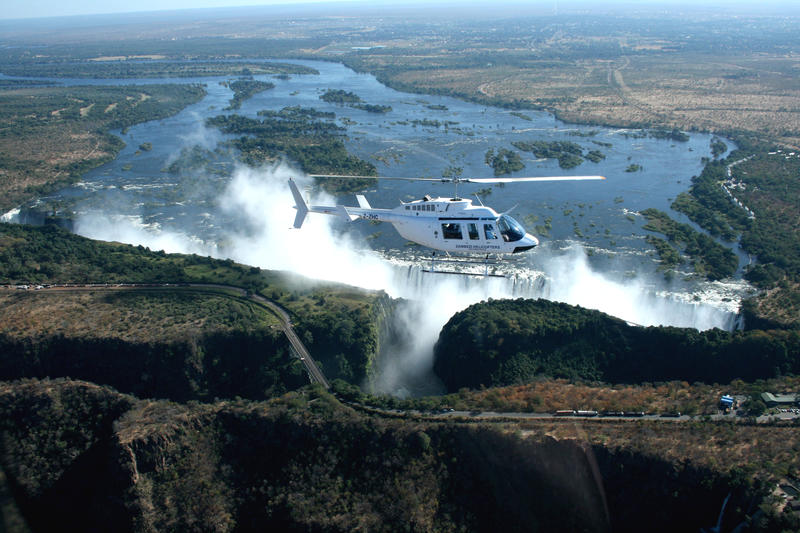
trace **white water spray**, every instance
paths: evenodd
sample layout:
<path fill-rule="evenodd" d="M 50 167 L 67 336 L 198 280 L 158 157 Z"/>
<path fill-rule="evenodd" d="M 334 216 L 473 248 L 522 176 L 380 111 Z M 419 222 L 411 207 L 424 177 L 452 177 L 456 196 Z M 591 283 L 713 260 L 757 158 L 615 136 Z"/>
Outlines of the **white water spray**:
<path fill-rule="evenodd" d="M 384 289 L 390 296 L 406 300 L 396 318 L 395 329 L 404 332 L 405 342 L 382 355 L 377 374 L 370 386 L 376 391 L 397 394 L 419 391 L 421 382 L 423 392 L 432 392 L 436 387 L 431 378 L 433 346 L 442 327 L 453 314 L 472 304 L 489 298 L 540 297 L 599 310 L 640 325 L 674 325 L 706 329 L 714 327 L 730 329 L 734 315 L 730 311 L 697 302 L 686 302 L 666 292 L 656 292 L 655 284 L 637 280 L 616 281 L 592 269 L 581 247 L 575 246 L 563 254 L 540 249 L 527 256 L 526 278 L 485 278 L 424 274 L 418 265 L 404 266 L 367 247 L 364 241 L 335 230 L 335 217 L 310 215 L 301 230 L 290 228 L 295 215 L 294 202 L 287 184 L 289 177 L 298 178 L 301 174 L 284 165 L 258 169 L 238 167 L 219 202 L 220 212 L 230 222 L 222 245 L 203 243 L 188 233 L 179 233 L 146 226 L 131 218 L 85 217 L 78 220 L 77 231 L 90 237 L 146 245 L 150 248 L 231 258 L 238 262 L 268 269 L 289 271 L 309 278 L 338 282 L 369 289 Z M 533 260 L 544 272 L 530 274 Z M 315 202 L 333 204 L 334 199 L 321 197 Z"/>

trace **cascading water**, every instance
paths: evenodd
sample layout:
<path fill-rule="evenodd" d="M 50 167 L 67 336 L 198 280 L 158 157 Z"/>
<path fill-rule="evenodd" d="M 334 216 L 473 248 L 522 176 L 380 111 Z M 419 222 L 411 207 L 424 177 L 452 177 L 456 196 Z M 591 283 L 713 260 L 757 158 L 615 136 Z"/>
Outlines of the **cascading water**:
<path fill-rule="evenodd" d="M 575 247 L 563 255 L 554 257 L 543 254 L 535 255 L 533 260 L 542 263 L 543 271 L 530 270 L 521 265 L 509 265 L 507 278 L 426 273 L 418 260 L 405 265 L 395 256 L 391 262 L 395 271 L 393 282 L 395 293 L 405 299 L 395 315 L 394 343 L 383 347 L 375 377 L 369 384 L 371 391 L 401 396 L 433 394 L 442 391 L 441 385 L 432 373 L 433 347 L 443 326 L 452 315 L 472 304 L 491 298 L 545 298 L 602 311 L 637 325 L 668 325 L 684 327 L 733 329 L 737 316 L 735 310 L 722 308 L 698 301 L 688 301 L 677 294 L 657 289 L 655 284 L 614 281 L 602 273 L 592 271 L 581 248 Z"/>
<path fill-rule="evenodd" d="M 301 230 L 288 229 L 294 217 L 293 200 L 286 185 L 289 177 L 298 174 L 284 166 L 263 169 L 238 168 L 218 203 L 229 221 L 223 237 L 214 242 L 197 235 L 150 228 L 128 217 L 115 217 L 96 213 L 79 218 L 76 225 L 78 233 L 95 238 L 128 242 L 176 252 L 198 253 L 227 258 L 268 269 L 286 270 L 312 278 L 339 282 L 370 289 L 380 289 L 403 301 L 395 311 L 392 325 L 396 342 L 383 348 L 368 387 L 374 391 L 396 394 L 430 393 L 440 390 L 431 371 L 433 348 L 442 327 L 453 314 L 487 298 L 544 298 L 603 311 L 634 324 L 733 329 L 738 301 L 735 282 L 730 288 L 693 281 L 667 284 L 659 276 L 646 274 L 632 278 L 619 275 L 613 265 L 602 272 L 593 267 L 582 246 L 575 244 L 558 248 L 546 244 L 531 253 L 509 258 L 495 267 L 507 278 L 423 273 L 430 256 L 414 249 L 379 251 L 367 249 L 363 241 L 337 229 L 337 218 L 322 215 L 310 216 Z M 321 199 L 321 203 L 332 203 L 334 199 Z"/>
<path fill-rule="evenodd" d="M 349 153 L 375 162 L 383 175 L 438 176 L 449 167 L 462 167 L 465 175 L 485 173 L 485 153 L 518 140 L 580 141 L 585 149 L 602 146 L 605 158 L 590 171 L 608 176 L 608 183 L 589 183 L 579 188 L 546 183 L 522 193 L 514 187 L 472 191 L 504 209 L 516 204 L 520 218 L 533 232 L 536 224 L 553 233 L 536 250 L 505 260 L 497 267 L 507 278 L 465 277 L 423 273 L 430 255 L 412 247 L 403 250 L 392 227 L 372 235 L 373 251 L 364 242 L 373 227 L 357 221 L 349 233 L 334 217 L 310 216 L 300 231 L 288 229 L 295 216 L 286 180 L 303 174 L 282 166 L 264 169 L 234 168 L 235 157 L 219 142 L 227 137 L 205 126 L 205 119 L 218 115 L 232 95 L 216 78 L 184 80 L 188 83 L 207 83 L 208 97 L 173 117 L 132 127 L 123 135 L 128 145 L 115 161 L 88 173 L 82 182 L 62 190 L 36 209 L 45 214 L 64 204 L 78 214 L 73 230 L 88 237 L 145 245 L 153 249 L 224 257 L 267 269 L 286 270 L 312 278 L 386 291 L 391 296 L 404 299 L 395 313 L 394 331 L 401 342 L 385 348 L 371 383 L 376 391 L 411 391 L 431 375 L 432 349 L 441 328 L 454 313 L 486 298 L 545 298 L 598 309 L 636 324 L 734 329 L 739 302 L 749 289 L 742 281 L 707 283 L 679 275 L 667 283 L 649 258 L 636 211 L 649 207 L 669 210 L 673 197 L 686 190 L 688 177 L 702 168 L 701 157 L 708 155 L 710 136 L 694 133 L 686 143 L 658 140 L 640 132 L 563 124 L 547 113 L 531 113 L 523 119 L 508 111 L 437 96 L 422 101 L 384 87 L 374 78 L 329 62 L 299 62 L 317 69 L 321 74 L 269 79 L 276 87 L 248 99 L 237 113 L 255 119 L 259 110 L 278 110 L 291 105 L 331 112 L 346 124 L 358 124 L 357 133 L 345 140 Z M 347 87 L 366 101 L 389 104 L 393 111 L 379 117 L 355 108 L 326 103 L 318 95 L 332 85 Z M 375 199 L 391 206 L 429 192 L 412 184 L 382 184 Z M 523 154 L 528 173 L 539 175 L 563 174 L 553 163 Z M 0 216 L 1 221 L 23 221 L 26 212 L 15 209 Z M 442 129 L 424 124 L 433 115 L 453 126 Z M 640 173 L 625 172 L 633 155 L 643 164 Z M 171 162 L 179 163 L 186 148 L 188 156 L 179 173 L 171 171 Z M 127 85 L 149 81 L 124 79 L 102 82 Z M 208 158 L 205 172 L 195 165 L 195 157 Z M 140 154 L 135 148 L 146 141 L 153 150 Z M 318 199 L 323 203 L 339 203 L 332 199 Z"/>

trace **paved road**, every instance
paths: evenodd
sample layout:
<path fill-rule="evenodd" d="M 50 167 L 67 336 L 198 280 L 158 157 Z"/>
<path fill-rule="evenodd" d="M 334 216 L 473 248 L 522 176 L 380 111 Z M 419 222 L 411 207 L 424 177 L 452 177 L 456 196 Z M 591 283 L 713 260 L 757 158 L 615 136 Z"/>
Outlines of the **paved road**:
<path fill-rule="evenodd" d="M 175 288 L 182 289 L 190 288 L 195 289 L 213 289 L 229 291 L 269 309 L 280 320 L 282 329 L 295 353 L 304 365 L 311 381 L 320 384 L 326 389 L 331 388 L 329 383 L 294 330 L 288 312 L 275 302 L 257 294 L 252 294 L 239 287 L 220 284 L 202 284 L 198 283 L 182 284 L 127 284 L 117 285 L 113 284 L 61 285 L 38 289 L 31 288 L 27 290 L 48 291 L 77 291 L 171 289 Z M 12 289 L 8 285 L 6 289 Z"/>
<path fill-rule="evenodd" d="M 305 366 L 312 381 L 320 384 L 326 389 L 330 389 L 330 385 L 325 377 L 294 330 L 289 316 L 285 309 L 284 309 L 274 302 L 257 294 L 250 294 L 250 299 L 268 307 L 276 313 L 282 321 L 284 333 L 298 356 Z"/>
<path fill-rule="evenodd" d="M 103 290 L 184 288 L 225 290 L 233 292 L 272 311 L 280 320 L 282 329 L 294 351 L 304 365 L 311 381 L 330 389 L 329 383 L 294 330 L 288 312 L 275 302 L 257 294 L 252 294 L 242 288 L 219 284 L 196 284 L 142 284 L 61 286 L 39 289 L 45 291 Z M 558 416 L 552 413 L 473 411 L 445 411 L 433 412 L 387 410 L 364 406 L 357 406 L 366 411 L 401 416 L 405 415 L 426 416 L 440 418 L 451 418 L 485 420 L 504 420 L 508 419 L 525 420 L 547 419 L 586 420 L 594 419 L 601 420 L 655 420 L 671 422 L 701 419 L 706 416 L 715 421 L 735 421 L 744 419 L 733 414 L 719 414 L 691 417 L 687 415 L 677 416 L 646 415 L 610 416 Z M 756 422 L 763 423 L 779 420 L 787 420 L 800 419 L 800 413 L 789 413 L 759 416 Z M 5 289 L 13 289 L 7 285 Z"/>
<path fill-rule="evenodd" d="M 423 411 L 391 409 L 382 409 L 359 404 L 352 405 L 366 412 L 400 417 L 409 416 L 422 417 L 436 419 L 449 419 L 503 422 L 501 421 L 542 420 L 589 421 L 635 421 L 646 420 L 664 422 L 684 422 L 709 419 L 713 421 L 745 422 L 746 417 L 729 414 L 721 414 L 690 416 L 686 415 L 676 416 L 663 416 L 659 414 L 647 414 L 639 416 L 604 416 L 600 415 L 586 416 L 577 415 L 573 416 L 562 416 L 551 413 L 509 412 L 482 411 L 478 410 L 468 411 L 445 410 L 431 411 Z M 764 415 L 756 418 L 756 423 L 768 423 L 776 421 L 800 420 L 800 414 L 786 413 Z"/>

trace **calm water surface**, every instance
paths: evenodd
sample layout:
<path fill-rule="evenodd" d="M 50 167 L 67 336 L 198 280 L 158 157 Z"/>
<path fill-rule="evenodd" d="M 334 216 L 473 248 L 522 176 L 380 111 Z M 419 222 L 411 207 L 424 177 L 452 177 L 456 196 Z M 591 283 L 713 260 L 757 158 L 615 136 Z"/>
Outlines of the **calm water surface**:
<path fill-rule="evenodd" d="M 711 135 L 692 133 L 687 143 L 643 137 L 640 131 L 565 124 L 546 112 L 524 111 L 525 118 L 503 109 L 474 104 L 447 97 L 414 95 L 387 88 L 370 75 L 359 74 L 337 63 L 297 61 L 317 69 L 320 75 L 293 75 L 287 81 L 269 76 L 255 77 L 275 83 L 275 88 L 255 95 L 233 113 L 255 118 L 259 110 L 278 110 L 288 106 L 302 106 L 336 113 L 336 123 L 347 127 L 347 150 L 376 165 L 381 175 L 440 177 L 447 167 L 462 167 L 462 177 L 493 177 L 493 172 L 484 162 L 486 150 L 506 148 L 519 152 L 527 168 L 511 176 L 606 175 L 604 182 L 564 182 L 486 187 L 462 184 L 457 193 L 469 199 L 480 191 L 484 202 L 500 212 L 508 210 L 533 233 L 549 219 L 551 228 L 540 237 L 542 247 L 514 264 L 518 273 L 541 272 L 540 257 L 557 255 L 563 251 L 582 247 L 592 268 L 621 283 L 631 279 L 648 279 L 654 292 L 663 291 L 687 300 L 706 302 L 732 313 L 746 286 L 740 282 L 717 285 L 680 277 L 665 286 L 649 245 L 644 241 L 643 218 L 636 213 L 651 206 L 669 212 L 676 220 L 687 221 L 669 208 L 673 198 L 689 188 L 691 177 L 702 171 L 702 157 L 710 157 Z M 214 255 L 224 255 L 231 226 L 239 223 L 236 215 L 221 207 L 219 198 L 230 183 L 234 168 L 230 154 L 218 153 L 209 166 L 172 173 L 165 171 L 184 148 L 197 146 L 214 151 L 226 137 L 203 126 L 204 119 L 224 113 L 233 92 L 218 83 L 231 77 L 191 79 L 57 80 L 68 85 L 93 84 L 205 83 L 209 95 L 171 118 L 137 125 L 120 134 L 127 144 L 117 159 L 86 174 L 80 183 L 38 200 L 40 204 L 85 215 L 101 213 L 125 218 L 152 232 L 178 232 Z M 427 252 L 406 244 L 390 226 L 358 221 L 352 224 L 336 223 L 336 231 L 350 232 L 386 257 L 416 260 Z M 598 163 L 587 161 L 574 169 L 562 170 L 556 160 L 538 160 L 531 154 L 514 149 L 512 141 L 572 141 L 587 150 L 599 150 L 606 158 Z M 398 182 L 383 182 L 365 195 L 374 207 L 389 207 L 425 195 L 452 196 L 452 185 Z M 366 103 L 392 106 L 390 113 L 376 114 L 319 100 L 328 89 L 343 89 L 357 94 Z M 338 202 L 355 206 L 355 198 L 344 196 Z M 642 166 L 642 171 L 625 172 L 632 163 Z M 152 143 L 151 151 L 138 150 L 142 143 Z M 423 125 L 423 121 L 438 121 L 442 126 Z"/>

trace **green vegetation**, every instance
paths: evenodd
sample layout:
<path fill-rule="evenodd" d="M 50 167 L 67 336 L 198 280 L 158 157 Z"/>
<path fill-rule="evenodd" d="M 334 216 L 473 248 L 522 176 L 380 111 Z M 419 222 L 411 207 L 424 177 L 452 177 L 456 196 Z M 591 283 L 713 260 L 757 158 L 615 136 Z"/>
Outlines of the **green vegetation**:
<path fill-rule="evenodd" d="M 467 424 L 387 420 L 391 414 L 361 415 L 312 387 L 265 403 L 243 401 L 203 404 L 138 401 L 97 385 L 60 380 L 0 383 L 0 461 L 34 530 L 167 529 L 352 530 L 627 529 L 653 523 L 668 531 L 696 530 L 714 523 L 721 501 L 734 489 L 722 530 L 744 523 L 756 530 L 800 530 L 796 517 L 776 514 L 766 494 L 785 476 L 798 476 L 797 428 L 708 422 L 607 424 L 515 423 L 492 429 Z M 798 144 L 796 62 L 787 52 L 796 42 L 797 22 L 790 17 L 737 20 L 715 15 L 713 33 L 707 20 L 636 17 L 577 15 L 568 19 L 515 16 L 513 20 L 485 20 L 486 30 L 469 22 L 403 17 L 399 25 L 387 18 L 367 25 L 349 19 L 305 19 L 285 38 L 285 21 L 214 20 L 217 29 L 237 38 L 203 36 L 197 28 L 148 28 L 144 38 L 62 43 L 42 33 L 35 46 L 0 47 L 0 72 L 16 66 L 25 75 L 76 75 L 166 73 L 212 68 L 196 58 L 241 57 L 336 57 L 396 88 L 456 96 L 515 109 L 552 109 L 567 120 L 650 128 L 653 124 L 677 142 L 676 127 L 717 131 L 750 130 Z M 221 280 L 260 291 L 291 309 L 300 333 L 328 351 L 320 354 L 326 371 L 355 379 L 368 369 L 369 355 L 348 353 L 375 342 L 360 324 L 373 312 L 340 288 L 295 286 L 285 276 L 206 258 L 171 256 L 111 244 L 93 251 L 83 241 L 56 242 L 61 234 L 28 235 L 4 231 L 0 232 L 0 280 L 107 279 Z M 763 152 L 732 170 L 748 187 L 734 194 L 757 213 L 752 222 L 721 191 L 724 167 L 714 167 L 675 203 L 716 236 L 736 240 L 758 257 L 747 278 L 770 291 L 766 298 L 744 304 L 745 312 L 786 324 L 798 321 L 796 170 L 793 160 Z M 688 359 L 722 382 L 726 371 L 796 372 L 790 364 L 798 352 L 795 332 L 729 334 L 650 328 L 648 340 L 616 358 L 637 371 L 654 346 L 688 368 Z M 72 149 L 64 159 L 77 167 L 41 174 L 57 178 L 84 171 L 122 146 L 114 137 L 94 137 L 98 129 L 85 123 L 72 132 L 62 124 L 29 138 L 50 142 L 39 161 Z M 586 323 L 565 318 L 563 323 L 542 326 L 576 344 L 542 355 L 556 375 L 597 376 L 616 344 L 580 345 Z M 219 296 L 144 296 L 114 304 L 135 314 L 134 303 L 161 320 L 173 318 L 172 311 L 196 318 L 218 311 L 225 317 L 259 315 L 257 308 Z M 178 391 L 215 389 L 195 373 L 208 370 L 184 350 L 188 370 L 153 347 L 154 361 L 170 361 Z M 80 121 L 117 108 L 84 100 L 65 113 Z M 14 157 L 36 145 L 0 146 L 2 172 L 21 172 Z M 254 163 L 288 154 L 289 139 L 276 149 L 241 150 Z M 351 51 L 341 36 L 354 33 L 388 45 Z M 483 322 L 499 350 L 528 330 L 511 320 L 508 342 Z M 502 404 L 507 392 L 488 388 L 472 401 L 488 407 Z M 522 356 L 503 366 L 500 378 L 524 376 L 529 367 Z M 240 63 L 216 63 L 226 76 L 261 74 Z M 700 248 L 704 243 L 659 218 L 666 231 L 687 240 L 679 246 Z M 82 61 L 100 56 L 136 59 L 144 54 L 165 54 L 169 61 Z M 111 364 L 78 346 L 83 362 L 91 367 Z M 676 254 L 669 240 L 650 238 L 661 254 Z M 601 478 L 607 505 L 591 489 L 576 496 L 575 487 L 596 487 Z M 694 404 L 675 391 L 670 397 L 687 412 Z M 313 134 L 299 136 L 298 146 L 319 146 Z M 228 379 L 251 384 L 242 367 Z M 451 122 L 421 121 L 414 126 L 448 127 Z M 325 308 L 345 318 L 341 332 Z M 560 396 L 568 401 L 578 386 L 567 385 Z M 533 394 L 525 399 L 531 405 L 551 405 Z M 585 399 L 598 398 L 597 387 L 586 387 Z M 490 321 L 505 330 L 504 313 Z M 41 343 L 26 354 L 48 354 Z M 0 191 L 9 208 L 19 202 Z M 39 187 L 29 174 L 25 186 Z M 339 151 L 321 149 L 321 158 Z M 725 151 L 712 143 L 712 155 Z M 576 164 L 575 153 L 563 162 Z"/>
<path fill-rule="evenodd" d="M 759 308 L 764 316 L 771 317 L 787 324 L 797 324 L 800 319 L 800 230 L 800 215 L 797 208 L 800 197 L 800 188 L 797 177 L 800 172 L 800 159 L 785 156 L 785 151 L 774 155 L 762 154 L 734 168 L 734 173 L 746 182 L 746 190 L 734 192 L 738 198 L 755 213 L 755 219 L 749 221 L 740 241 L 742 248 L 757 257 L 757 263 L 747 271 L 746 278 L 761 288 L 772 289 Z"/>
<path fill-rule="evenodd" d="M 354 104 L 352 107 L 371 113 L 383 114 L 392 111 L 392 107 L 387 105 L 371 104 L 361 103 L 359 104 Z"/>
<path fill-rule="evenodd" d="M 751 381 L 800 372 L 800 361 L 796 356 L 800 348 L 800 333 L 783 331 L 731 333 L 715 330 L 700 332 L 690 329 L 667 327 L 640 328 L 599 312 L 547 300 L 496 300 L 474 305 L 452 317 L 445 326 L 435 347 L 434 370 L 451 392 L 463 387 L 474 388 L 526 383 L 538 377 L 557 377 L 613 383 L 633 383 L 674 380 L 698 381 L 706 383 L 729 382 L 737 378 Z"/>
<path fill-rule="evenodd" d="M 760 436 L 776 443 L 770 458 L 794 469 L 798 458 L 783 442 L 793 429 L 702 425 L 663 427 L 650 424 L 588 424 L 576 435 L 574 425 L 555 422 L 520 426 L 523 432 L 477 424 L 449 424 L 368 416 L 346 407 L 318 388 L 310 387 L 267 402 L 234 401 L 205 404 L 139 400 L 86 382 L 29 380 L 0 386 L 0 431 L 6 444 L 3 467 L 14 480 L 25 516 L 35 530 L 51 530 L 68 524 L 76 529 L 191 529 L 200 524 L 222 530 L 351 530 L 366 526 L 371 531 L 423 530 L 427 531 L 548 530 L 601 530 L 652 520 L 671 530 L 693 530 L 714 519 L 720 500 L 730 493 L 730 522 L 743 522 L 751 500 L 765 491 L 752 473 L 767 471 L 757 452 L 750 452 L 746 466 L 734 452 Z M 691 460 L 681 462 L 675 451 L 696 450 Z M 606 493 L 574 487 L 594 487 L 601 479 Z M 636 490 L 624 489 L 637 478 Z"/>
<path fill-rule="evenodd" d="M 174 174 L 187 173 L 201 171 L 200 175 L 210 174 L 211 175 L 230 176 L 231 171 L 229 163 L 232 159 L 230 154 L 231 150 L 224 146 L 217 146 L 213 151 L 203 148 L 197 144 L 191 147 L 183 147 L 178 156 L 161 172 L 167 172 Z"/>
<path fill-rule="evenodd" d="M 417 127 L 417 126 L 424 127 L 440 128 L 444 127 L 446 129 L 451 126 L 455 126 L 460 123 L 453 121 L 441 121 L 434 119 L 414 119 L 409 122 L 412 126 Z"/>
<path fill-rule="evenodd" d="M 668 270 L 677 266 L 683 262 L 679 251 L 674 248 L 668 241 L 651 235 L 648 235 L 645 240 L 655 248 L 661 262 L 660 269 L 663 270 Z"/>
<path fill-rule="evenodd" d="M 277 112 L 261 112 L 262 120 L 252 119 L 237 115 L 221 115 L 208 120 L 208 125 L 218 127 L 222 132 L 243 135 L 231 143 L 241 152 L 243 161 L 251 166 L 286 157 L 300 165 L 305 172 L 313 174 L 374 175 L 378 172 L 373 165 L 347 153 L 341 138 L 345 129 L 330 121 L 317 119 L 330 117 L 315 110 L 293 107 L 289 107 Z M 321 181 L 323 187 L 330 192 L 341 193 L 361 190 L 375 183 L 371 179 L 326 179 Z"/>
<path fill-rule="evenodd" d="M 112 135 L 108 131 L 172 115 L 192 103 L 199 101 L 206 93 L 200 85 L 176 85 L 56 87 L 23 89 L 0 92 L 0 189 L 0 211 L 12 208 L 25 200 L 48 192 L 75 181 L 85 172 L 113 159 L 125 144 L 117 137 Z"/>
<path fill-rule="evenodd" d="M 590 150 L 583 156 L 588 160 L 592 162 L 597 163 L 606 158 L 605 154 L 597 150 Z"/>
<path fill-rule="evenodd" d="M 238 110 L 241 106 L 242 102 L 250 98 L 256 94 L 276 87 L 273 83 L 248 79 L 240 79 L 229 83 L 225 82 L 221 82 L 229 87 L 233 91 L 234 95 L 229 105 L 225 110 Z"/>
<path fill-rule="evenodd" d="M 716 236 L 728 241 L 733 241 L 739 232 L 743 231 L 748 224 L 746 212 L 733 204 L 720 185 L 725 180 L 725 163 L 721 161 L 710 161 L 705 166 L 700 175 L 692 178 L 692 185 L 688 193 L 682 193 L 675 199 L 672 208 L 685 214 L 693 221 L 708 231 L 711 235 Z"/>
<path fill-rule="evenodd" d="M 727 145 L 720 139 L 715 137 L 710 141 L 710 145 L 713 159 L 716 159 L 727 151 Z"/>
<path fill-rule="evenodd" d="M 146 142 L 139 145 L 139 149 L 143 151 L 151 151 L 152 149 L 152 143 L 148 142 Z"/>
<path fill-rule="evenodd" d="M 342 292 L 328 294 L 319 290 L 307 297 L 305 303 L 292 305 L 291 309 L 300 316 L 296 325 L 305 340 L 314 346 L 315 360 L 329 379 L 342 379 L 352 383 L 362 383 L 366 379 L 374 358 L 378 354 L 379 319 L 369 301 L 362 292 L 353 290 L 352 296 Z"/>
<path fill-rule="evenodd" d="M 33 77 L 95 79 L 130 78 L 157 78 L 235 76 L 247 76 L 277 74 L 320 74 L 315 69 L 305 66 L 286 63 L 230 63 L 215 61 L 184 61 L 180 62 L 160 61 L 125 61 L 123 56 L 103 61 L 63 61 L 49 62 L 42 60 L 31 63 L 9 62 L 3 64 L 2 69 L 3 73 L 10 76 L 28 76 Z M 76 51 L 74 48 L 69 55 L 73 58 Z M 149 58 L 130 58 L 134 59 L 151 59 Z"/>
<path fill-rule="evenodd" d="M 352 104 L 361 103 L 362 99 L 354 93 L 339 89 L 330 89 L 320 96 L 320 99 L 328 103 L 347 104 Z"/>
<path fill-rule="evenodd" d="M 629 172 L 629 173 L 641 171 L 644 170 L 642 166 L 638 164 L 630 164 L 625 170 L 625 172 Z"/>
<path fill-rule="evenodd" d="M 485 161 L 487 165 L 493 168 L 494 176 L 500 176 L 521 170 L 525 168 L 518 153 L 512 151 L 507 149 L 499 149 L 496 153 L 494 149 L 489 149 L 485 155 Z"/>
<path fill-rule="evenodd" d="M 260 293 L 288 309 L 308 347 L 332 375 L 350 378 L 356 383 L 365 379 L 378 349 L 379 308 L 385 304 L 386 295 L 337 285 L 313 283 L 283 274 L 237 264 L 232 261 L 152 251 L 143 247 L 94 241 L 69 233 L 54 226 L 34 227 L 0 223 L 0 284 L 43 284 L 192 283 L 229 285 Z M 126 354 L 151 353 L 154 360 L 176 365 L 180 354 L 209 353 L 208 357 L 216 358 L 243 342 L 250 352 L 240 346 L 243 356 L 257 357 L 258 342 L 267 342 L 276 332 L 252 327 L 247 318 L 254 312 L 249 305 L 213 311 L 216 299 L 207 304 L 167 300 L 163 306 L 151 296 L 153 331 L 139 339 L 125 324 L 122 315 L 107 325 L 116 328 L 109 337 L 114 349 Z M 74 322 L 56 323 L 57 329 L 37 333 L 36 324 L 44 324 L 45 318 L 35 320 L 28 326 L 17 319 L 6 318 L 8 325 L 0 334 L 8 334 L 8 349 L 22 358 L 26 350 L 58 359 L 59 350 L 72 350 L 86 358 L 106 357 L 105 337 L 76 335 L 74 340 L 62 338 L 66 331 L 84 329 L 89 323 L 76 311 Z M 188 308 L 196 304 L 198 312 L 219 313 L 218 318 L 192 319 L 192 324 L 208 323 L 214 332 L 207 340 L 183 337 L 192 327 L 174 327 L 158 319 L 172 310 L 178 316 L 193 317 Z M 119 297 L 115 302 L 116 312 L 106 309 L 105 314 L 127 313 L 136 297 Z M 175 389 L 183 394 L 205 390 L 188 382 Z M 66 359 L 61 375 L 79 376 Z M 168 342 L 157 335 L 160 330 L 175 332 L 173 341 Z M 33 365 L 30 373 L 15 373 L 13 377 L 39 375 Z M 143 373 L 121 377 L 132 380 L 132 388 Z M 178 342 L 180 348 L 170 348 L 170 342 Z M 235 321 L 223 328 L 220 321 Z M 159 392 L 160 396 L 174 397 L 168 392 Z M 91 331 L 102 331 L 99 325 Z M 291 364 L 286 370 L 295 371 Z"/>
<path fill-rule="evenodd" d="M 682 246 L 684 252 L 691 258 L 693 267 L 698 274 L 706 276 L 710 280 L 717 280 L 733 276 L 738 266 L 738 259 L 732 251 L 716 242 L 706 235 L 695 230 L 687 224 L 679 223 L 673 220 L 664 212 L 651 208 L 640 212 L 648 221 L 644 229 L 666 235 L 670 242 Z M 657 246 L 660 255 L 662 251 L 669 257 L 663 243 Z"/>
<path fill-rule="evenodd" d="M 521 141 L 511 143 L 517 148 L 523 151 L 531 152 L 538 158 L 551 158 L 558 159 L 560 167 L 566 169 L 573 168 L 580 165 L 583 161 L 582 155 L 582 148 L 578 144 L 567 141 L 533 141 L 531 142 Z"/>
<path fill-rule="evenodd" d="M 336 89 L 330 89 L 325 93 L 319 97 L 324 101 L 330 103 L 335 103 L 345 105 L 372 113 L 387 113 L 392 110 L 391 106 L 386 105 L 368 104 L 364 103 L 360 97 L 354 93 L 347 91 Z"/>
<path fill-rule="evenodd" d="M 690 139 L 689 135 L 677 129 L 674 129 L 670 131 L 664 130 L 652 130 L 648 132 L 648 136 L 653 138 L 665 140 L 671 140 L 679 142 L 688 142 Z"/>
<path fill-rule="evenodd" d="M 100 287 L 89 290 L 28 291 L 14 290 L 0 291 L 1 314 L 4 325 L 3 333 L 14 339 L 60 335 L 71 338 L 84 337 L 113 338 L 134 342 L 151 342 L 192 341 L 195 337 L 210 333 L 230 333 L 280 327 L 280 322 L 272 313 L 231 291 L 206 287 L 182 287 L 177 288 L 165 287 L 140 287 L 133 289 L 122 287 Z"/>
<path fill-rule="evenodd" d="M 17 284 L 70 283 L 75 284 L 98 283 L 148 283 L 215 282 L 229 284 L 257 290 L 265 287 L 278 278 L 229 261 L 217 260 L 191 255 L 167 254 L 163 252 L 153 252 L 144 247 L 94 241 L 67 232 L 51 225 L 36 227 L 13 224 L 0 224 L 0 284 Z"/>
<path fill-rule="evenodd" d="M 279 111 L 265 110 L 258 111 L 256 115 L 276 119 L 282 119 L 286 121 L 302 123 L 311 121 L 313 119 L 319 119 L 334 120 L 337 116 L 332 112 L 325 112 L 310 108 L 304 108 L 300 106 L 291 106 L 283 108 Z"/>
<path fill-rule="evenodd" d="M 463 388 L 447 394 L 416 398 L 400 398 L 382 395 L 378 396 L 367 393 L 355 386 L 340 380 L 332 381 L 332 391 L 342 400 L 380 409 L 441 413 L 443 409 L 452 408 L 456 411 L 490 411 L 502 413 L 553 413 L 559 410 L 595 410 L 599 412 L 642 412 L 650 414 L 679 413 L 691 416 L 719 414 L 718 399 L 725 394 L 758 398 L 764 409 L 757 414 L 777 414 L 779 410 L 767 408 L 760 399 L 761 393 L 777 390 L 796 390 L 800 385 L 800 377 L 792 376 L 746 382 L 737 379 L 727 384 L 674 381 L 630 384 L 575 380 L 540 376 L 528 382 L 496 387 L 471 389 Z"/>
<path fill-rule="evenodd" d="M 14 323 L 0 337 L 0 349 L 4 355 L 0 367 L 0 378 L 7 381 L 27 377 L 67 376 L 110 385 L 116 389 L 143 398 L 168 398 L 178 401 L 241 397 L 262 400 L 295 389 L 309 381 L 299 359 L 291 357 L 288 344 L 274 316 L 268 311 L 251 303 L 222 295 L 199 293 L 188 289 L 134 292 L 130 290 L 98 291 L 86 297 L 48 293 L 16 294 L 4 299 L 3 320 Z M 58 316 L 57 324 L 47 324 L 54 316 Z M 44 308 L 53 313 L 43 317 Z"/>
<path fill-rule="evenodd" d="M 746 269 L 745 277 L 756 286 L 767 291 L 744 306 L 748 318 L 747 323 L 758 323 L 764 319 L 771 324 L 795 327 L 800 316 L 800 251 L 800 219 L 796 207 L 800 198 L 800 187 L 796 178 L 800 170 L 800 159 L 788 155 L 788 151 L 743 138 L 736 138 L 740 148 L 731 153 L 726 160 L 708 162 L 700 175 L 693 177 L 689 192 L 678 195 L 672 207 L 682 212 L 713 235 L 732 241 L 739 237 L 739 245 L 757 260 Z M 732 163 L 737 163 L 730 168 L 735 185 L 730 186 L 731 194 L 753 212 L 754 218 L 728 196 L 722 186 L 727 179 L 726 167 Z"/>

